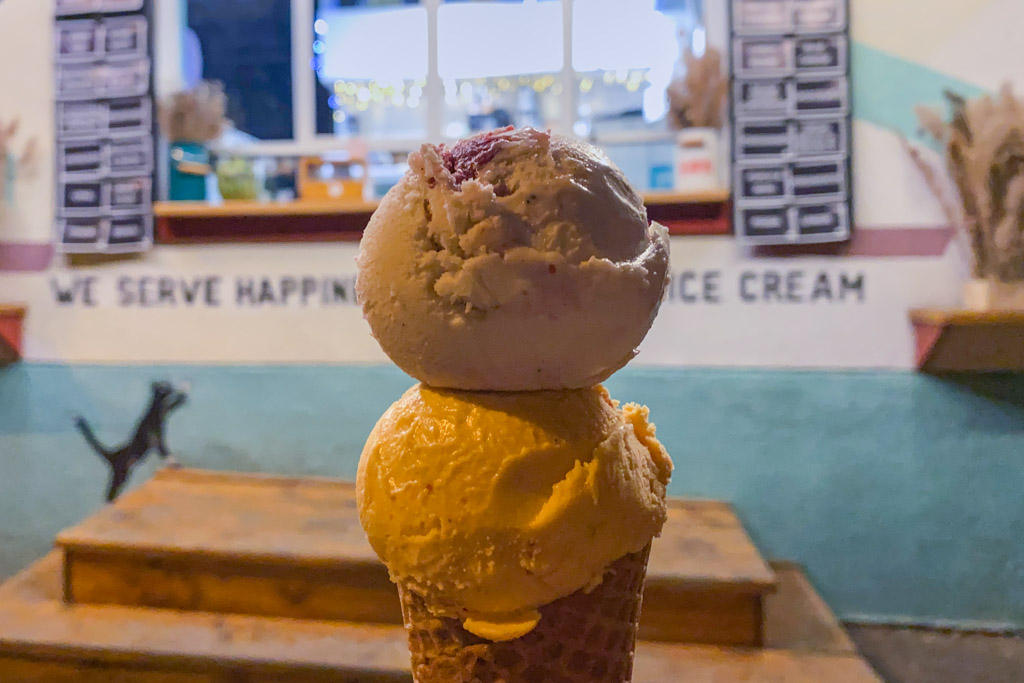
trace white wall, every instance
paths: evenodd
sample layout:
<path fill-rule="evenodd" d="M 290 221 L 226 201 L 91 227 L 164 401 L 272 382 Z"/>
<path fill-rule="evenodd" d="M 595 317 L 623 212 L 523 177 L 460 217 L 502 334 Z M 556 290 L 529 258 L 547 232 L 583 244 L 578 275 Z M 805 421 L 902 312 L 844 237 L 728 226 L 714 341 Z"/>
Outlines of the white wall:
<path fill-rule="evenodd" d="M 54 9 L 52 0 L 2 0 L 0 4 L 0 121 L 7 122 L 17 117 L 21 123 L 18 139 L 19 146 L 33 136 L 37 141 L 36 172 L 28 177 L 21 177 L 17 185 L 14 206 L 0 213 L 0 242 L 35 243 L 50 243 L 54 229 L 54 184 L 52 171 L 54 155 L 54 91 L 52 38 Z"/>
<path fill-rule="evenodd" d="M 267 277 L 279 288 L 283 276 L 335 277 L 346 282 L 354 274 L 354 244 L 160 247 L 141 258 L 72 269 L 60 258 L 44 273 L 0 273 L 0 300 L 24 300 L 30 304 L 25 348 L 29 360 L 103 363 L 376 362 L 385 360 L 352 302 L 238 305 L 233 295 L 236 277 Z M 754 258 L 738 249 L 731 238 L 680 238 L 673 241 L 674 297 L 667 302 L 637 362 L 660 365 L 843 367 L 910 367 L 913 346 L 905 310 L 915 306 L 956 306 L 965 264 L 955 248 L 940 256 L 885 258 L 844 257 Z M 1024 50 L 1006 26 L 1024 24 L 1024 5 L 1015 0 L 934 0 L 923 13 L 921 0 L 853 0 L 854 41 L 939 73 L 945 70 L 987 88 L 1014 72 L 1019 77 L 1024 57 L 1012 62 L 998 56 Z M 50 242 L 53 224 L 51 1 L 0 0 L 0 92 L 18 95 L 0 97 L 0 117 L 20 116 L 41 142 L 42 173 L 19 190 L 17 215 L 0 222 L 0 241 Z M 855 124 L 857 229 L 941 227 L 943 217 L 903 152 L 894 132 L 864 119 Z M 175 298 L 147 306 L 123 305 L 118 287 L 122 277 L 137 286 L 145 278 L 171 277 L 178 287 L 206 277 L 220 277 L 222 302 L 217 306 L 182 304 L 180 288 Z M 157 0 L 157 78 L 166 92 L 176 86 L 180 0 Z M 863 274 L 863 298 L 813 300 L 809 295 L 814 281 L 823 272 L 834 286 L 844 274 L 853 279 Z M 771 276 L 794 277 L 802 288 L 793 301 L 775 299 L 764 291 L 764 279 Z M 95 303 L 59 304 L 53 292 L 74 282 L 92 287 Z M 724 45 L 724 6 L 724 0 L 707 0 L 710 43 Z M 701 287 L 705 274 L 719 287 L 714 301 L 705 301 Z M 755 301 L 745 301 L 740 288 L 745 280 L 761 296 Z"/>

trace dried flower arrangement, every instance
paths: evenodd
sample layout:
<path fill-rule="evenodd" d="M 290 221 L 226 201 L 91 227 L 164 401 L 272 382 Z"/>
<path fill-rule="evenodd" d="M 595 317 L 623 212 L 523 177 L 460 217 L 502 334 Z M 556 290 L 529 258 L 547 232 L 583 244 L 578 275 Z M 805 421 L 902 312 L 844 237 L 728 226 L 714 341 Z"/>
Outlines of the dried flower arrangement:
<path fill-rule="evenodd" d="M 161 103 L 159 112 L 161 128 L 168 139 L 173 142 L 207 143 L 219 137 L 223 129 L 229 123 L 225 117 L 227 100 L 223 87 L 219 82 L 203 81 L 192 89 L 174 94 Z"/>
<path fill-rule="evenodd" d="M 1005 85 L 997 96 L 983 96 L 970 101 L 952 92 L 945 93 L 953 114 L 948 123 L 936 109 L 920 106 L 915 109 L 921 130 L 944 145 L 945 161 L 953 189 L 920 152 L 906 141 L 905 146 L 933 192 L 939 199 L 948 218 L 964 235 L 970 247 L 974 278 L 1004 283 L 1024 282 L 1024 100 L 1016 97 L 1010 85 Z M 954 192 L 959 202 L 949 196 Z"/>
<path fill-rule="evenodd" d="M 19 121 L 15 119 L 6 125 L 0 120 L 0 205 L 13 202 L 14 192 L 14 186 L 20 169 L 24 170 L 30 168 L 36 157 L 36 142 L 35 138 L 28 140 L 20 155 L 15 152 L 13 142 L 19 127 Z"/>
<path fill-rule="evenodd" d="M 689 47 L 684 53 L 686 72 L 684 77 L 674 80 L 668 87 L 666 93 L 669 105 L 668 123 L 677 130 L 695 127 L 720 129 L 723 125 L 725 105 L 729 87 L 728 75 L 724 72 L 721 53 L 716 49 L 709 46 L 701 57 L 697 57 Z"/>

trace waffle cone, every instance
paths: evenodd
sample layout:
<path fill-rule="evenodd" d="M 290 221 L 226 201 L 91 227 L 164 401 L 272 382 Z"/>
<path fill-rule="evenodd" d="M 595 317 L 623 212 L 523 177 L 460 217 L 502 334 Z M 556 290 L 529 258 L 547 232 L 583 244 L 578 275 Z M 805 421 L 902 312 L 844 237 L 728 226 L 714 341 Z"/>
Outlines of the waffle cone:
<path fill-rule="evenodd" d="M 579 591 L 540 608 L 541 622 L 529 633 L 514 640 L 493 642 L 468 633 L 457 619 L 438 617 L 428 611 L 421 596 L 399 583 L 403 616 L 411 654 L 413 677 L 417 683 L 623 683 L 631 680 L 634 648 L 650 545 L 640 551 L 627 555 L 612 563 L 606 570 L 603 582 L 589 593 Z"/>

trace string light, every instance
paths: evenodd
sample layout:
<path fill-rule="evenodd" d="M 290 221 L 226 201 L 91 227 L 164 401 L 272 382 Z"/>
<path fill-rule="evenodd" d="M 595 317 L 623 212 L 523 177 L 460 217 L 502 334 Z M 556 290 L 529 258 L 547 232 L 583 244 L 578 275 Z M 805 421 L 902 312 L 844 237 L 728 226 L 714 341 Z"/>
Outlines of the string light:
<path fill-rule="evenodd" d="M 344 110 L 366 111 L 371 107 L 406 107 L 412 109 L 420 106 L 424 92 L 425 79 L 407 80 L 399 79 L 356 81 L 337 80 L 332 85 L 333 92 L 328 101 L 336 121 L 346 121 Z M 557 98 L 563 91 L 563 84 L 552 74 L 522 75 L 466 79 L 447 79 L 443 82 L 445 101 L 449 106 L 471 106 L 475 103 L 485 112 L 519 88 L 529 88 L 539 95 L 545 93 Z M 579 93 L 590 93 L 601 82 L 607 87 L 621 87 L 633 94 L 651 81 L 647 71 L 634 69 L 581 74 L 578 83 Z"/>

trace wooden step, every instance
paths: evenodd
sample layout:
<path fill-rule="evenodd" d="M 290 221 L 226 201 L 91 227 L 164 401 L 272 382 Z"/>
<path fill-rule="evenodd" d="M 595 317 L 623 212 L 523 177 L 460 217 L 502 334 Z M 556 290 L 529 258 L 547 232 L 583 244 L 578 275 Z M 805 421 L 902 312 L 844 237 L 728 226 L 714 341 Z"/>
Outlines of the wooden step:
<path fill-rule="evenodd" d="M 719 646 L 677 645 L 658 643 L 643 643 L 637 648 L 633 679 L 635 683 L 883 683 L 866 662 L 856 655 L 783 650 L 727 648 Z"/>
<path fill-rule="evenodd" d="M 770 564 L 777 577 L 777 590 L 767 598 L 765 606 L 765 647 L 775 649 L 852 654 L 856 652 L 856 647 L 831 610 L 811 585 L 802 569 L 795 562 L 775 561 Z"/>
<path fill-rule="evenodd" d="M 103 683 L 135 680 L 144 683 L 289 683 L 410 681 L 405 635 L 401 627 L 216 614 L 118 606 L 68 605 L 61 600 L 61 557 L 56 551 L 0 588 L 0 681 Z M 841 630 L 829 613 L 807 607 L 821 603 L 797 570 L 784 569 L 780 575 L 780 591 L 767 603 L 769 636 L 780 649 L 758 649 L 642 642 L 638 644 L 634 674 L 635 683 L 721 682 L 776 683 L 881 683 L 868 666 L 833 632 Z M 818 623 L 799 625 L 800 615 Z M 780 610 L 786 613 L 783 619 L 773 614 Z"/>
<path fill-rule="evenodd" d="M 65 558 L 64 600 L 82 604 L 112 604 L 307 619 L 322 619 L 391 624 L 401 624 L 397 594 L 358 524 L 352 483 L 326 479 L 303 479 L 165 468 L 150 481 L 56 538 Z M 643 638 L 650 640 L 755 646 L 762 642 L 763 599 L 774 589 L 775 575 L 759 555 L 730 506 L 719 502 L 673 500 L 663 534 L 653 545 L 646 586 L 648 604 L 641 627 Z"/>

